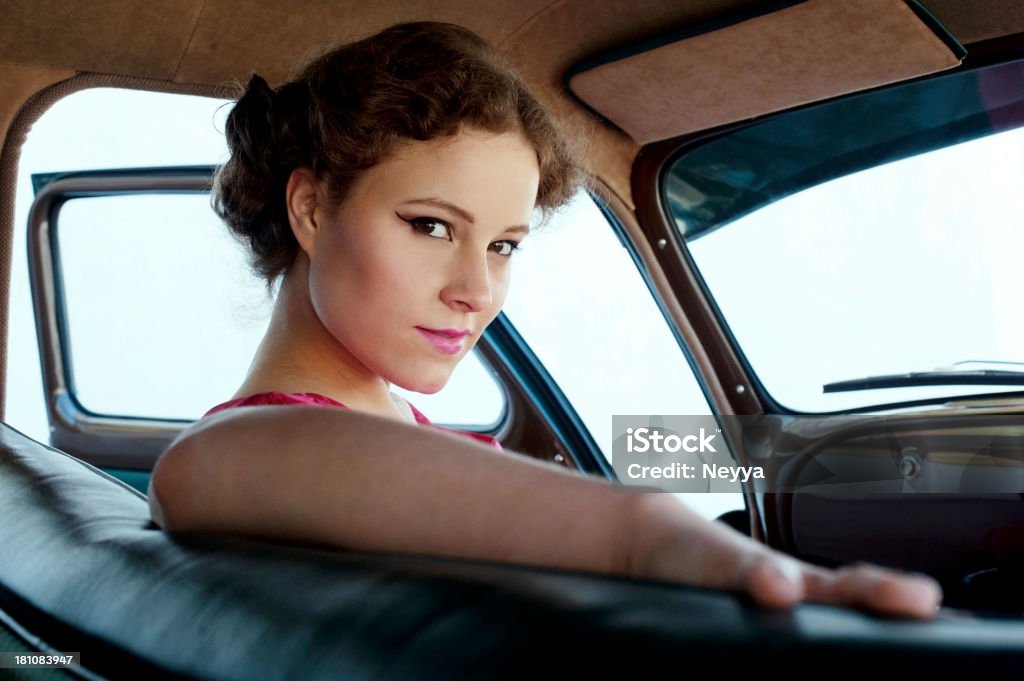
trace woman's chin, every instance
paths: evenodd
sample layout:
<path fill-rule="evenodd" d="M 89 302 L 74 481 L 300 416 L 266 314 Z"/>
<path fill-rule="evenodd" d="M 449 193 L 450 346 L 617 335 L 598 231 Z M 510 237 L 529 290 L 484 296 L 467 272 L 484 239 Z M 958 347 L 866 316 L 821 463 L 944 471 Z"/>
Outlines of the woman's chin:
<path fill-rule="evenodd" d="M 449 372 L 441 376 L 431 377 L 426 379 L 422 376 L 411 378 L 408 380 L 394 380 L 390 381 L 391 384 L 413 392 L 430 395 L 438 392 L 446 386 L 451 374 Z"/>

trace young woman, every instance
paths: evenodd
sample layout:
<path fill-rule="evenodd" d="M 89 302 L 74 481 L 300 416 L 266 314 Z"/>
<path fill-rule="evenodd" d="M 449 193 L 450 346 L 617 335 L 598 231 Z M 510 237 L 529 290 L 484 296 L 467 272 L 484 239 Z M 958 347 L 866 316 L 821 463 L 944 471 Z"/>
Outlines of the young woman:
<path fill-rule="evenodd" d="M 581 172 L 546 112 L 480 38 L 456 25 L 421 23 L 396 26 L 318 58 L 296 79 L 274 91 L 255 76 L 231 113 L 226 132 L 232 156 L 216 177 L 215 206 L 228 225 L 249 247 L 256 272 L 280 285 L 269 329 L 238 392 L 179 437 L 156 464 L 150 497 L 153 518 L 167 530 L 237 533 L 358 550 L 423 553 L 542 565 L 681 582 L 746 592 L 765 607 L 787 607 L 803 599 L 846 604 L 901 615 L 927 617 L 935 612 L 941 596 L 934 580 L 863 566 L 830 571 L 797 562 L 696 515 L 669 494 L 613 491 L 611 483 L 501 450 L 495 441 L 434 427 L 415 408 L 391 392 L 392 385 L 423 393 L 438 392 L 501 308 L 510 282 L 511 261 L 536 209 L 548 212 L 568 200 L 580 185 Z"/>

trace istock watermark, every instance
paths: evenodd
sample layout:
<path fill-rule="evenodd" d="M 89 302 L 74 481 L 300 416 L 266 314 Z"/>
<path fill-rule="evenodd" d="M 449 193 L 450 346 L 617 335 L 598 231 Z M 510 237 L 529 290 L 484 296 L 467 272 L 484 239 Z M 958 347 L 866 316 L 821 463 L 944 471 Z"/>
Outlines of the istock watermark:
<path fill-rule="evenodd" d="M 761 466 L 739 466 L 732 458 L 718 423 L 713 416 L 659 415 L 641 415 L 625 416 L 615 415 L 613 419 L 613 434 L 612 465 L 621 484 L 654 487 L 671 492 L 736 492 L 736 484 L 766 477 Z"/>

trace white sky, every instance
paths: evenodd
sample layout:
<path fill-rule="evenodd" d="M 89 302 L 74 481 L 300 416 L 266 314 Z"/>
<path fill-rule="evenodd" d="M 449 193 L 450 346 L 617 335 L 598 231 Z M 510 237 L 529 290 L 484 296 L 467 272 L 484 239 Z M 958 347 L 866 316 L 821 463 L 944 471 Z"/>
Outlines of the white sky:
<path fill-rule="evenodd" d="M 822 394 L 823 383 L 869 376 L 931 370 L 965 360 L 1024 361 L 1024 317 L 1016 313 L 1024 272 L 1018 263 L 1024 250 L 1024 129 L 1018 129 L 863 171 L 788 197 L 695 241 L 689 248 L 747 357 L 769 391 L 785 406 L 798 411 L 825 411 L 937 396 L 1009 390 L 1005 387 L 956 386 Z"/>

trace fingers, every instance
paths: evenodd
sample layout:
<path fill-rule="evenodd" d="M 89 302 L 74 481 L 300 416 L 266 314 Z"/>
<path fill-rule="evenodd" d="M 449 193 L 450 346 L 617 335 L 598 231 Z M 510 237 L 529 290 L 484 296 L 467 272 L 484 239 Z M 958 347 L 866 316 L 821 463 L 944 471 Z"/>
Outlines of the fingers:
<path fill-rule="evenodd" d="M 941 589 L 936 581 L 924 575 L 913 575 L 864 564 L 860 564 L 831 571 L 809 566 L 804 571 L 804 584 L 807 600 L 817 602 L 864 608 L 880 614 L 927 619 L 935 615 L 941 603 Z"/>
<path fill-rule="evenodd" d="M 719 524 L 697 522 L 687 515 L 683 526 L 673 525 L 677 532 L 655 543 L 655 549 L 645 558 L 636 574 L 644 577 L 683 582 L 711 588 L 745 592 L 762 608 L 785 609 L 804 601 L 858 608 L 892 616 L 926 619 L 935 616 L 941 601 L 941 590 L 935 580 L 923 575 L 912 575 L 869 565 L 857 565 L 831 570 L 808 564 L 757 543 Z"/>
<path fill-rule="evenodd" d="M 830 570 L 807 564 L 774 552 L 757 552 L 746 557 L 737 574 L 740 589 L 749 594 L 762 608 L 789 608 L 802 601 L 824 603 L 864 609 L 879 614 L 901 617 L 928 619 L 935 615 L 941 602 L 941 588 L 932 578 L 922 575 L 911 575 L 864 564 Z"/>

